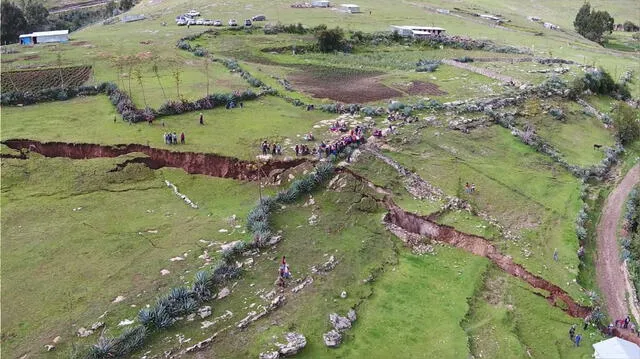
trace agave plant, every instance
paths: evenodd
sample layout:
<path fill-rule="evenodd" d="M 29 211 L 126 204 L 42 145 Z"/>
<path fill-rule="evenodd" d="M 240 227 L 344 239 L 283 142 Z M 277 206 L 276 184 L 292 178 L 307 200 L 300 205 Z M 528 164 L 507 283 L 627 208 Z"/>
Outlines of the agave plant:
<path fill-rule="evenodd" d="M 99 359 L 104 358 L 113 357 L 113 353 L 115 342 L 114 338 L 106 337 L 102 336 L 98 339 L 97 343 L 92 346 L 89 352 L 88 357 L 94 359 Z"/>
<path fill-rule="evenodd" d="M 137 326 L 137 327 L 125 329 L 120 336 L 115 339 L 114 342 L 113 357 L 125 357 L 142 345 L 146 337 L 146 328 L 143 326 Z"/>
<path fill-rule="evenodd" d="M 291 203 L 295 201 L 296 199 L 296 194 L 292 191 L 289 189 L 278 192 L 276 196 L 276 198 L 277 202 L 284 203 Z"/>
<path fill-rule="evenodd" d="M 152 324 L 154 320 L 154 312 L 152 309 L 148 308 L 142 308 L 138 313 L 138 317 L 140 321 L 144 326 L 148 326 Z"/>
<path fill-rule="evenodd" d="M 167 328 L 173 324 L 173 319 L 169 312 L 168 313 L 167 307 L 159 305 L 154 308 L 153 319 L 154 317 L 154 325 L 158 328 Z"/>

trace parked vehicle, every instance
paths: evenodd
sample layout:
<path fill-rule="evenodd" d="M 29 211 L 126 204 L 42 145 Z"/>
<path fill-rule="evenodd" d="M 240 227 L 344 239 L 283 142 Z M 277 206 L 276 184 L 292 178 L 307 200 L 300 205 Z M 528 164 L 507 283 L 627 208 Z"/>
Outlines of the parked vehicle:
<path fill-rule="evenodd" d="M 187 25 L 194 25 L 196 24 L 196 20 L 192 19 L 188 19 L 190 20 L 187 20 Z"/>
<path fill-rule="evenodd" d="M 203 19 L 203 25 L 207 26 L 211 26 L 214 25 L 214 21 L 209 19 L 205 19 L 204 21 Z"/>
<path fill-rule="evenodd" d="M 266 21 L 266 16 L 264 15 L 257 15 L 255 16 L 254 16 L 250 19 L 254 22 L 259 21 Z"/>
<path fill-rule="evenodd" d="M 250 19 L 245 19 L 244 23 L 244 27 L 251 27 L 252 25 L 252 23 Z"/>
<path fill-rule="evenodd" d="M 195 21 L 195 25 L 204 25 L 204 20 L 202 19 L 198 19 Z"/>
<path fill-rule="evenodd" d="M 238 26 L 237 21 L 235 19 L 231 19 L 228 21 L 228 25 L 230 26 L 234 26 L 232 27 Z"/>
<path fill-rule="evenodd" d="M 187 25 L 187 23 L 188 21 L 184 19 L 179 19 L 181 20 L 177 20 L 176 23 L 179 26 L 183 26 Z"/>
<path fill-rule="evenodd" d="M 185 14 L 188 15 L 192 17 L 200 16 L 200 12 L 197 11 L 193 9 L 191 10 Z"/>
<path fill-rule="evenodd" d="M 214 19 L 213 26 L 222 26 L 222 24 L 221 20 L 215 20 Z"/>

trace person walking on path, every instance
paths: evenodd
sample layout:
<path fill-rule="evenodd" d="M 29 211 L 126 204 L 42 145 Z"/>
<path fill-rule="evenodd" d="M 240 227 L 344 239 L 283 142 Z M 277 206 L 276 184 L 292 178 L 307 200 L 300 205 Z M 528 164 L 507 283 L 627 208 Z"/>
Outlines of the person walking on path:
<path fill-rule="evenodd" d="M 180 136 L 180 140 L 181 144 L 185 144 L 185 135 L 183 131 Z"/>
<path fill-rule="evenodd" d="M 203 113 L 200 113 L 199 119 L 199 123 L 200 125 L 204 125 Z"/>
<path fill-rule="evenodd" d="M 577 334 L 575 337 L 575 346 L 578 347 L 580 346 L 580 342 L 582 338 L 581 334 Z"/>

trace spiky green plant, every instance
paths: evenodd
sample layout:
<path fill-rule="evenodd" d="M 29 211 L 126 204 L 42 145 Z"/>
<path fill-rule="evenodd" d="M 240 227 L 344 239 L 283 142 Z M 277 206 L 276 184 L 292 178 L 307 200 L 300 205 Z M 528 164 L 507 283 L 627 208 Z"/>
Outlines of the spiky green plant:
<path fill-rule="evenodd" d="M 92 359 L 99 359 L 111 357 L 113 356 L 113 353 L 115 342 L 114 338 L 102 336 L 98 340 L 91 348 L 88 357 Z"/>
<path fill-rule="evenodd" d="M 115 338 L 114 345 L 114 357 L 125 357 L 138 348 L 142 345 L 146 337 L 147 332 L 145 326 L 137 326 L 132 328 L 128 328 L 123 331 L 119 337 Z"/>
<path fill-rule="evenodd" d="M 295 195 L 297 194 L 290 190 L 292 189 L 286 189 L 288 190 L 279 191 L 276 197 L 277 202 L 284 203 L 291 203 L 295 201 L 297 196 Z"/>
<path fill-rule="evenodd" d="M 154 318 L 153 316 L 154 312 L 152 309 L 148 308 L 142 308 L 138 313 L 138 317 L 140 321 L 144 326 L 148 326 L 152 324 L 153 324 Z"/>

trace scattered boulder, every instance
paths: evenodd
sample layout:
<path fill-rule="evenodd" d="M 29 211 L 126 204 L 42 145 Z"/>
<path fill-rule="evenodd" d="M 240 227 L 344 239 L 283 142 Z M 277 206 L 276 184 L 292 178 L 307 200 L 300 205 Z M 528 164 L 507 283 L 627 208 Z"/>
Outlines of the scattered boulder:
<path fill-rule="evenodd" d="M 340 295 L 340 296 L 342 299 L 346 299 L 347 297 L 347 293 L 346 291 L 342 291 Z"/>
<path fill-rule="evenodd" d="M 334 329 L 328 332 L 323 334 L 323 338 L 324 342 L 327 347 L 334 348 L 338 347 L 341 343 L 342 339 L 342 334 Z"/>
<path fill-rule="evenodd" d="M 161 275 L 164 276 L 170 274 L 170 271 L 166 269 L 162 269 L 160 272 Z"/>
<path fill-rule="evenodd" d="M 328 272 L 334 269 L 338 262 L 335 257 L 331 255 L 328 261 L 320 265 L 313 266 L 311 269 L 312 273 Z"/>
<path fill-rule="evenodd" d="M 204 306 L 200 308 L 199 308 L 197 313 L 201 318 L 205 318 L 211 315 L 211 307 L 209 306 Z"/>
<path fill-rule="evenodd" d="M 208 338 L 202 341 L 197 343 L 193 346 L 186 348 L 185 350 L 187 353 L 197 351 L 209 345 L 212 341 L 216 335 L 214 333 L 214 336 Z"/>
<path fill-rule="evenodd" d="M 341 316 L 336 313 L 333 313 L 329 315 L 329 319 L 331 323 L 335 330 L 342 331 L 346 330 L 351 328 L 351 322 L 348 318 L 344 317 Z"/>
<path fill-rule="evenodd" d="M 264 352 L 259 354 L 259 359 L 279 359 L 280 355 L 278 351 L 273 351 L 271 352 Z"/>
<path fill-rule="evenodd" d="M 104 326 L 104 322 L 99 321 L 94 323 L 93 323 L 90 328 L 90 329 L 94 331 Z"/>
<path fill-rule="evenodd" d="M 55 350 L 56 347 L 53 345 L 48 344 L 43 346 L 45 347 L 45 348 L 47 352 L 49 352 L 53 350 Z"/>
<path fill-rule="evenodd" d="M 300 291 L 306 286 L 312 283 L 313 283 L 313 278 L 309 276 L 310 277 L 307 277 L 299 284 L 293 288 L 292 288 L 291 292 L 296 293 Z"/>
<path fill-rule="evenodd" d="M 61 336 L 57 336 L 53 339 L 53 343 L 55 344 L 58 344 L 61 340 Z"/>
<path fill-rule="evenodd" d="M 219 293 L 218 292 L 217 299 L 222 299 L 226 297 L 230 294 L 230 291 L 228 287 L 224 287 Z"/>
<path fill-rule="evenodd" d="M 285 356 L 289 356 L 297 354 L 301 350 L 305 347 L 307 342 L 305 336 L 299 333 L 291 332 L 285 335 L 286 341 L 287 339 L 287 344 L 278 344 L 279 350 L 280 355 Z"/>
<path fill-rule="evenodd" d="M 80 337 L 86 337 L 92 334 L 93 334 L 93 330 L 89 330 L 83 327 L 82 327 L 77 330 L 77 336 Z"/>
<path fill-rule="evenodd" d="M 350 309 L 347 314 L 347 317 L 352 323 L 356 321 L 357 317 L 356 313 L 354 309 Z"/>
<path fill-rule="evenodd" d="M 317 225 L 318 221 L 318 216 L 316 214 L 312 214 L 308 219 L 308 224 L 312 226 Z"/>
<path fill-rule="evenodd" d="M 189 321 L 194 321 L 195 319 L 196 314 L 194 313 L 190 313 L 192 314 L 187 315 L 186 320 Z"/>
<path fill-rule="evenodd" d="M 204 321 L 202 322 L 201 323 L 201 329 L 205 329 L 215 324 L 215 322 L 208 321 Z"/>
<path fill-rule="evenodd" d="M 117 303 L 121 302 L 127 298 L 125 297 L 120 295 L 116 297 L 112 302 L 113 303 Z"/>

